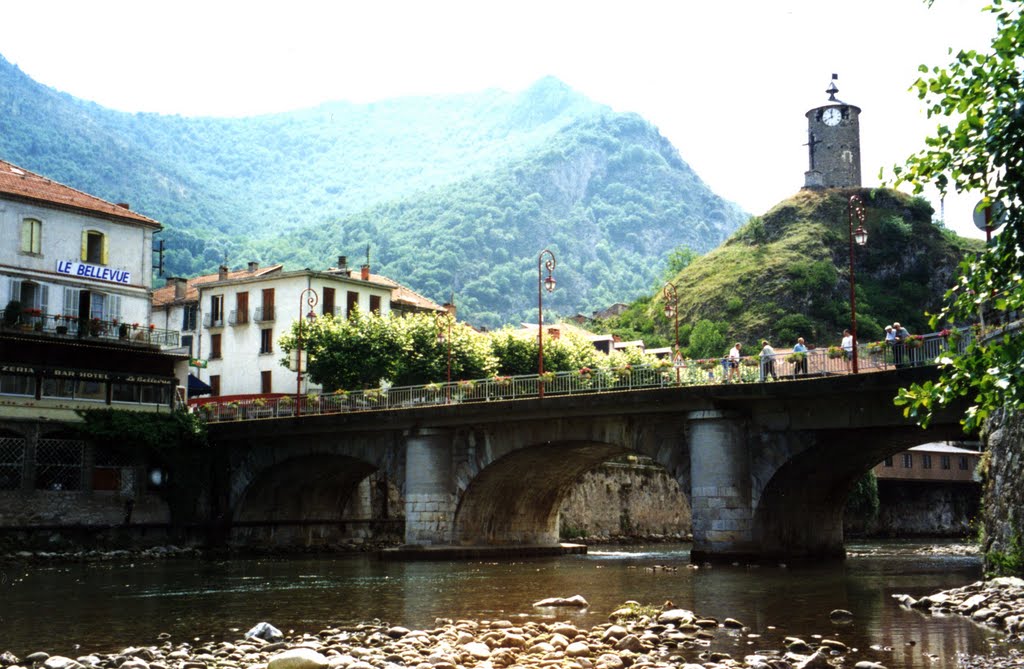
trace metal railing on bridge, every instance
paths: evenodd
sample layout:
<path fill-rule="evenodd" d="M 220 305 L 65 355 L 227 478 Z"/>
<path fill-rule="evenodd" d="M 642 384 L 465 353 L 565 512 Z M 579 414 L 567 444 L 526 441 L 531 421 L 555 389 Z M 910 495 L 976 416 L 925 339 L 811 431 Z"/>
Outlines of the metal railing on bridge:
<path fill-rule="evenodd" d="M 482 379 L 420 385 L 308 394 L 252 397 L 238 400 L 206 400 L 193 406 L 208 422 L 263 419 L 354 412 L 396 410 L 473 402 L 500 401 L 537 398 L 543 385 L 544 397 L 732 383 L 755 383 L 774 382 L 760 356 L 741 357 L 737 370 L 731 374 L 728 358 L 677 361 L 661 360 L 649 364 L 610 368 L 584 368 L 576 371 L 548 372 L 543 375 L 498 376 Z M 878 341 L 858 346 L 859 372 L 868 373 L 901 367 L 936 364 L 938 358 L 953 347 L 962 352 L 971 337 L 970 329 L 913 336 L 909 343 L 895 346 Z M 771 357 L 778 381 L 796 381 L 809 378 L 852 374 L 852 363 L 839 348 L 809 350 L 805 353 L 783 353 Z"/>

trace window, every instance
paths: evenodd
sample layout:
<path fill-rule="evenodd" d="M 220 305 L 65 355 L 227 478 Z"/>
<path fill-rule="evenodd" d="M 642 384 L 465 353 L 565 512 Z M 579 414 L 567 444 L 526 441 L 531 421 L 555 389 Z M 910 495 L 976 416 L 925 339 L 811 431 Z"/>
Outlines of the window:
<path fill-rule="evenodd" d="M 220 327 L 223 325 L 224 313 L 224 299 L 223 295 L 212 295 L 210 303 L 210 322 L 209 327 Z"/>
<path fill-rule="evenodd" d="M 272 371 L 261 371 L 260 375 L 261 387 L 261 394 L 267 394 L 272 393 Z"/>
<path fill-rule="evenodd" d="M 104 265 L 108 263 L 108 243 L 106 235 L 100 232 L 93 230 L 85 230 L 82 234 L 81 261 L 88 263 Z"/>
<path fill-rule="evenodd" d="M 273 341 L 272 336 L 273 332 L 272 329 L 261 329 L 261 337 L 260 354 L 273 354 Z"/>
<path fill-rule="evenodd" d="M 932 456 L 929 454 L 922 454 L 922 467 L 925 469 L 932 469 Z"/>
<path fill-rule="evenodd" d="M 968 470 L 968 460 L 967 456 L 959 456 L 959 470 Z"/>
<path fill-rule="evenodd" d="M 27 371 L 23 372 L 0 372 L 0 395 L 5 394 L 12 395 L 35 396 L 36 382 L 35 375 Z"/>
<path fill-rule="evenodd" d="M 884 466 L 887 467 L 893 467 L 893 459 L 890 455 L 890 457 L 886 457 L 884 461 Z"/>
<path fill-rule="evenodd" d="M 193 351 L 193 335 L 182 335 L 181 340 L 181 347 L 187 349 L 189 356 L 192 357 Z"/>
<path fill-rule="evenodd" d="M 946 470 L 951 470 L 951 459 L 949 455 L 942 455 L 940 458 L 941 469 Z"/>
<path fill-rule="evenodd" d="M 196 330 L 197 320 L 198 305 L 192 304 L 194 305 L 186 305 L 183 309 L 182 331 L 192 331 Z"/>
<path fill-rule="evenodd" d="M 221 341 L 222 334 L 211 334 L 211 344 L 210 359 L 218 359 L 222 358 Z"/>
<path fill-rule="evenodd" d="M 371 295 L 369 299 L 370 311 L 374 313 L 380 314 L 381 306 L 381 297 L 376 295 Z"/>
<path fill-rule="evenodd" d="M 348 291 L 347 294 L 346 315 L 351 316 L 358 304 L 358 300 L 359 296 L 358 292 L 352 291 Z"/>
<path fill-rule="evenodd" d="M 323 290 L 323 299 L 322 314 L 326 315 L 329 314 L 333 315 L 335 311 L 335 294 L 336 292 L 334 288 L 324 287 Z"/>
<path fill-rule="evenodd" d="M 903 453 L 903 467 L 908 469 L 913 467 L 913 455 L 910 453 Z"/>
<path fill-rule="evenodd" d="M 35 219 L 27 218 L 22 221 L 21 236 L 21 252 L 31 254 L 41 254 L 41 221 Z"/>
<path fill-rule="evenodd" d="M 236 293 L 236 311 L 234 321 L 235 324 L 246 324 L 249 322 L 248 305 L 248 292 Z"/>
<path fill-rule="evenodd" d="M 272 321 L 275 319 L 274 310 L 274 304 L 275 292 L 273 288 L 262 290 L 262 307 L 257 311 L 256 320 L 261 321 Z"/>
<path fill-rule="evenodd" d="M 220 396 L 221 380 L 220 375 L 210 375 L 209 385 L 211 389 L 211 396 Z"/>

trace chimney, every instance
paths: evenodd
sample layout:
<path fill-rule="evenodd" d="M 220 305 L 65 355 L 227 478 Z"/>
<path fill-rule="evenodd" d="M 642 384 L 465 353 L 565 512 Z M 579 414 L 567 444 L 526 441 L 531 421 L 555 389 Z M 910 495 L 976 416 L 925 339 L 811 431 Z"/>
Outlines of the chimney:
<path fill-rule="evenodd" d="M 442 305 L 446 313 L 454 320 L 456 319 L 456 306 L 452 303 L 449 302 Z"/>
<path fill-rule="evenodd" d="M 259 268 L 259 263 L 255 261 L 252 261 L 248 262 L 248 272 L 252 273 L 257 271 Z"/>
<path fill-rule="evenodd" d="M 370 274 L 370 266 L 367 264 L 361 266 L 361 280 L 369 280 Z"/>
<path fill-rule="evenodd" d="M 337 262 L 338 269 L 343 272 L 347 270 L 347 256 L 343 255 L 339 255 Z"/>
<path fill-rule="evenodd" d="M 116 207 L 122 208 L 126 210 L 130 210 L 130 204 L 125 202 L 120 202 L 122 203 L 116 203 Z"/>
<path fill-rule="evenodd" d="M 182 299 L 185 297 L 187 288 L 187 279 L 179 277 L 168 277 L 165 285 L 174 287 L 174 299 Z"/>
<path fill-rule="evenodd" d="M 228 277 L 228 267 L 222 264 L 218 269 L 218 281 L 225 281 Z"/>

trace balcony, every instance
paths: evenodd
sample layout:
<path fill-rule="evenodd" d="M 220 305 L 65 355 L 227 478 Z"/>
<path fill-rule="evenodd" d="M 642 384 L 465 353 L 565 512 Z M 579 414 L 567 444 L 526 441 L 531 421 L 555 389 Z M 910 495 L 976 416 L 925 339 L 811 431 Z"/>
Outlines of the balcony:
<path fill-rule="evenodd" d="M 273 305 L 269 306 L 256 307 L 255 311 L 254 320 L 257 322 L 269 322 L 275 320 L 275 310 Z"/>
<path fill-rule="evenodd" d="M 29 309 L 16 314 L 0 311 L 0 327 L 7 331 L 17 331 L 41 337 L 93 339 L 119 341 L 123 343 L 174 348 L 180 346 L 180 331 L 158 328 L 153 324 L 129 323 L 116 320 L 103 320 L 98 318 L 81 319 L 74 315 L 47 314 L 35 309 Z"/>
<path fill-rule="evenodd" d="M 204 314 L 203 324 L 205 328 L 209 329 L 216 328 L 223 328 L 224 326 L 223 315 L 218 315 L 217 318 L 213 318 L 213 314 Z"/>
<path fill-rule="evenodd" d="M 250 322 L 248 310 L 232 310 L 229 314 L 228 321 L 229 325 L 234 326 L 241 325 L 245 325 Z"/>

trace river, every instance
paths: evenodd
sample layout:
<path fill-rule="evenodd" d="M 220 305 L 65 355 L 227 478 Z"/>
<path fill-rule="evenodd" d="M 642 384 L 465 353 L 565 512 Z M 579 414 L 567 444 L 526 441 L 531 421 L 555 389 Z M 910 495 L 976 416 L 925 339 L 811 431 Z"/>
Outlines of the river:
<path fill-rule="evenodd" d="M 155 645 L 158 633 L 168 632 L 173 642 L 236 638 L 263 619 L 286 631 L 315 632 L 327 627 L 377 619 L 412 628 L 432 629 L 436 618 L 568 620 L 587 627 L 606 622 L 608 613 L 627 600 L 660 605 L 668 600 L 703 616 L 737 618 L 750 629 L 738 634 L 719 635 L 715 647 L 739 657 L 759 649 L 779 649 L 784 636 L 836 638 L 891 668 L 953 669 L 957 653 L 985 654 L 1002 649 L 996 634 L 958 616 L 936 617 L 899 607 L 890 595 L 904 592 L 917 596 L 973 582 L 981 577 L 980 559 L 909 541 L 849 544 L 847 561 L 821 565 L 717 566 L 689 567 L 688 546 L 593 547 L 588 555 L 557 558 L 461 562 L 384 563 L 364 554 L 338 557 L 213 560 L 175 559 L 134 563 L 40 564 L 0 564 L 0 651 L 9 650 L 20 656 L 39 650 L 76 657 L 91 652 L 111 652 L 130 645 Z M 585 611 L 533 609 L 532 603 L 545 597 L 583 595 L 591 606 Z M 838 607 L 854 612 L 854 623 L 839 627 L 830 622 L 829 613 Z"/>

